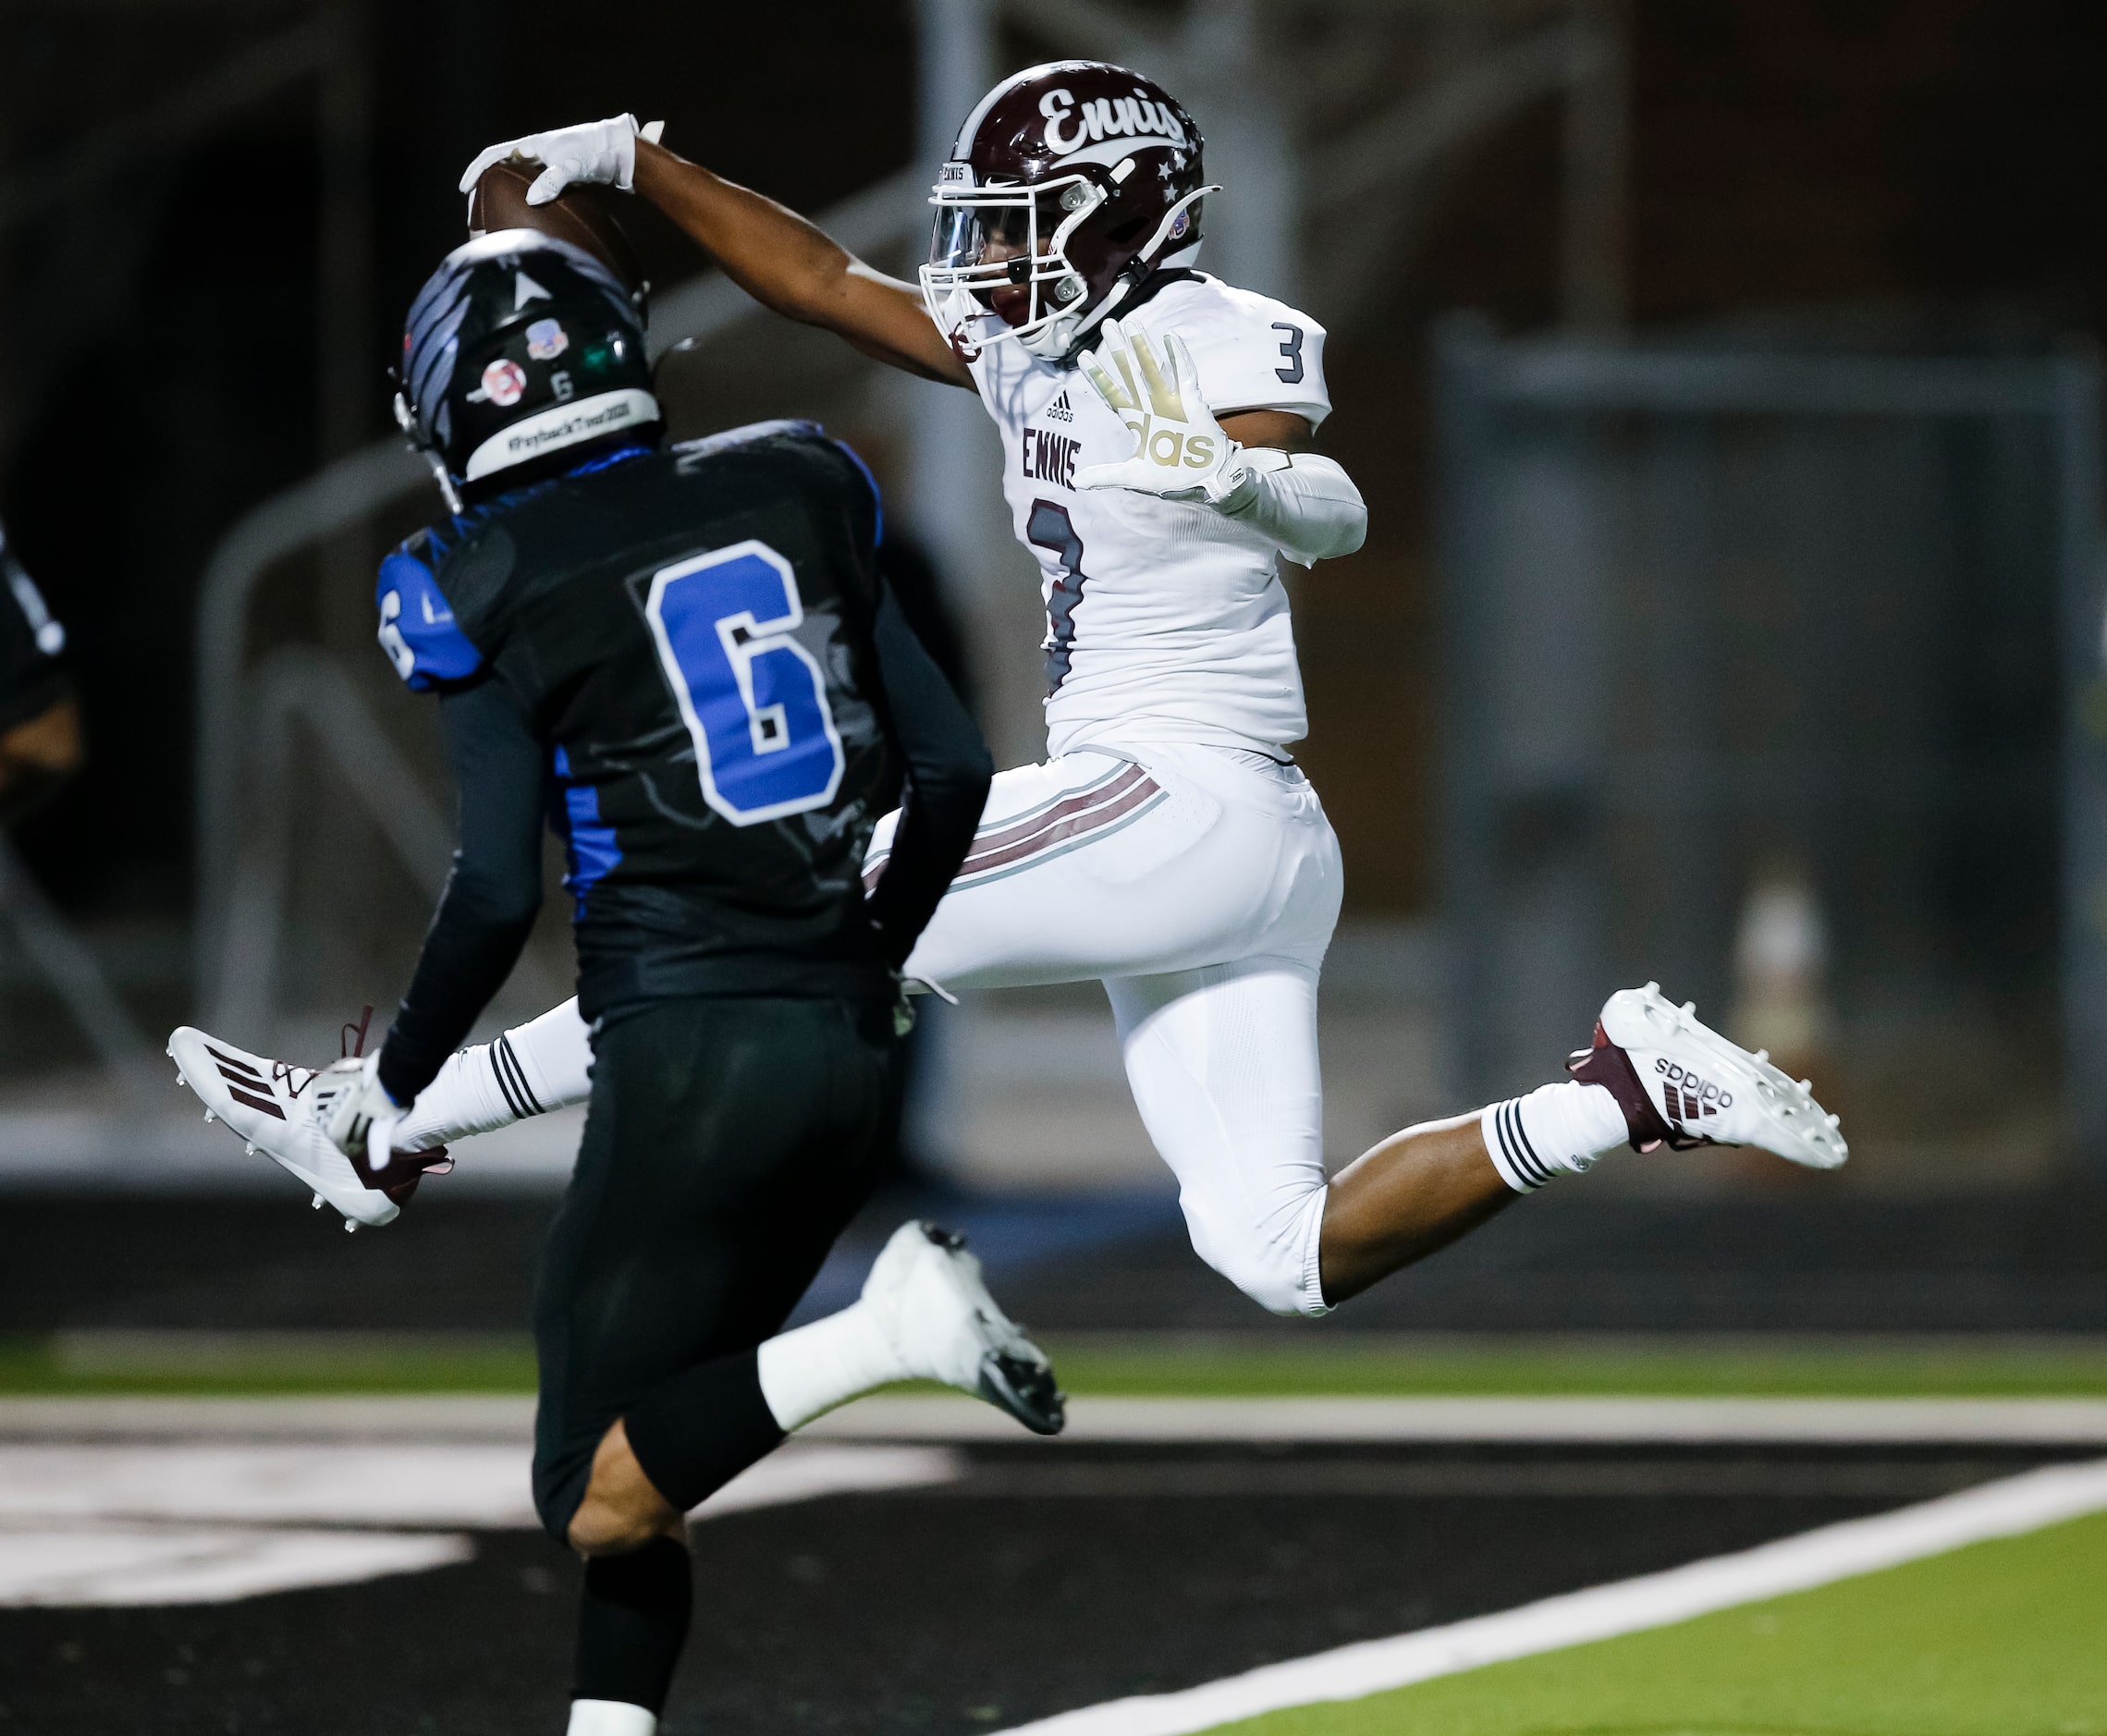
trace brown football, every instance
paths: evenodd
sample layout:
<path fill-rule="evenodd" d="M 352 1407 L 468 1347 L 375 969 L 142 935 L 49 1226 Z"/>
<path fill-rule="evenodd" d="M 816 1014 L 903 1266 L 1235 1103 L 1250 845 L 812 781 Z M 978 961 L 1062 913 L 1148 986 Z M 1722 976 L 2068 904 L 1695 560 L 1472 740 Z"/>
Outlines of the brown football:
<path fill-rule="evenodd" d="M 535 165 L 501 161 L 483 172 L 470 198 L 469 225 L 471 239 L 499 229 L 528 228 L 578 246 L 599 260 L 632 292 L 645 285 L 640 259 L 614 213 L 610 190 L 594 185 L 573 185 L 548 204 L 530 205 L 525 195 L 541 170 Z"/>

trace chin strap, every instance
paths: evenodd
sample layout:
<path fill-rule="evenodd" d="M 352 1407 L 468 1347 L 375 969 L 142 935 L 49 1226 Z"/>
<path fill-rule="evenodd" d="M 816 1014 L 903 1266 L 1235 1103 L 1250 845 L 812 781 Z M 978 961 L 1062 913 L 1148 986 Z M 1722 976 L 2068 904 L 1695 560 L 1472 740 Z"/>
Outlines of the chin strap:
<path fill-rule="evenodd" d="M 403 391 L 398 388 L 394 397 L 393 412 L 398 425 L 411 447 L 424 458 L 431 469 L 435 483 L 449 511 L 459 517 L 466 508 L 457 485 L 442 457 L 422 435 L 416 417 Z"/>
<path fill-rule="evenodd" d="M 1086 315 L 1058 314 L 1047 329 L 1049 335 L 1059 331 L 1060 320 L 1072 317 L 1077 323 L 1068 340 L 1038 348 L 1028 342 L 1025 347 L 1044 359 L 1070 364 L 1089 346 L 1106 319 L 1116 315 L 1138 288 L 1159 271 L 1171 268 L 1171 258 L 1183 253 L 1182 268 L 1189 268 L 1203 238 L 1195 234 L 1181 238 L 1171 255 L 1158 255 L 1181 216 L 1200 199 L 1223 189 L 1219 184 L 1207 184 L 1181 198 L 1165 214 L 1146 245 L 1139 250 L 1121 272 L 1103 302 Z"/>

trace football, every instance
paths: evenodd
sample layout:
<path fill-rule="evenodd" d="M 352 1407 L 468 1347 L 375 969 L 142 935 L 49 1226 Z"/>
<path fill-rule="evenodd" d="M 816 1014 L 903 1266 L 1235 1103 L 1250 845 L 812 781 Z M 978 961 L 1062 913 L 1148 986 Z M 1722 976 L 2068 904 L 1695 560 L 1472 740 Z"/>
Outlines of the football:
<path fill-rule="evenodd" d="M 496 230 L 528 228 L 580 247 L 604 263 L 632 292 L 644 287 L 642 263 L 612 208 L 615 196 L 609 189 L 583 184 L 570 186 L 555 200 L 542 205 L 528 204 L 526 195 L 541 169 L 535 164 L 502 161 L 484 171 L 470 197 L 469 227 L 471 239 Z"/>

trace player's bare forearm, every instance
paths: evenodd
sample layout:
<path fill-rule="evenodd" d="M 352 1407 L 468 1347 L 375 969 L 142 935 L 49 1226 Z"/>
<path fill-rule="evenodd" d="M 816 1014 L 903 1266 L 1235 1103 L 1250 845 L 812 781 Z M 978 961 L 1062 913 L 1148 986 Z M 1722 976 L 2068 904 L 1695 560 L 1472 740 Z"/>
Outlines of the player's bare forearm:
<path fill-rule="evenodd" d="M 830 330 L 879 361 L 927 378 L 971 388 L 971 374 L 930 320 L 915 287 L 867 266 L 803 217 L 655 143 L 638 141 L 634 188 L 713 256 L 729 277 L 762 304 L 793 320 Z"/>
<path fill-rule="evenodd" d="M 1478 1118 L 1475 1113 L 1451 1121 L 1408 1129 L 1373 1147 L 1335 1177 L 1327 1193 L 1320 1247 L 1321 1279 L 1326 1301 L 1336 1304 L 1383 1278 L 1439 1250 L 1519 1197 L 1502 1180 L 1487 1153 Z"/>
<path fill-rule="evenodd" d="M 1293 452 L 1310 450 L 1315 439 L 1310 422 L 1302 416 L 1282 410 L 1260 410 L 1222 414 L 1219 420 L 1221 430 L 1244 447 L 1270 447 Z"/>
<path fill-rule="evenodd" d="M 79 713 L 75 701 L 65 698 L 36 715 L 0 734 L 0 825 L 9 824 L 27 815 L 62 787 L 80 766 L 84 754 Z"/>

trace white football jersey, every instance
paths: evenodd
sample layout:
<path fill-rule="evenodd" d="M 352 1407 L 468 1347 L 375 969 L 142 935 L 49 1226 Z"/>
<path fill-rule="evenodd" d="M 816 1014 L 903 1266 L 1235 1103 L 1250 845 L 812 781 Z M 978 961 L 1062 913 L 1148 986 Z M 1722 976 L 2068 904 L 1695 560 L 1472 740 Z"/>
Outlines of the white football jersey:
<path fill-rule="evenodd" d="M 1089 741 L 1187 741 L 1277 752 L 1306 733 L 1305 707 L 1285 593 L 1271 542 L 1204 503 L 1175 502 L 1124 489 L 1078 490 L 1073 478 L 1084 466 L 1127 459 L 1133 443 L 1122 422 L 1094 395 L 1078 370 L 1038 359 L 1013 341 L 989 342 L 971 365 L 975 383 L 1004 443 L 1004 487 L 1017 535 L 1040 561 L 1047 610 L 1049 751 L 1058 756 Z M 1256 409 L 1290 410 L 1318 425 L 1330 410 L 1322 368 L 1323 327 L 1284 304 L 1195 273 L 1174 280 L 1120 320 L 1156 339 L 1175 331 L 1191 351 L 1203 399 L 1217 417 Z"/>

